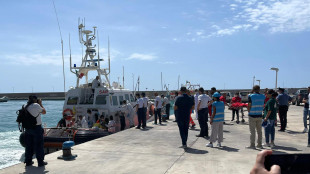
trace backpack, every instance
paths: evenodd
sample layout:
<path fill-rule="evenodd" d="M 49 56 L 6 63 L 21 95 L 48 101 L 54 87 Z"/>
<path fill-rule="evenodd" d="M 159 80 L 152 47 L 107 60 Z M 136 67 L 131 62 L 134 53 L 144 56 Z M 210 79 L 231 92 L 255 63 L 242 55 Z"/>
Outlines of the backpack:
<path fill-rule="evenodd" d="M 17 117 L 16 123 L 17 122 L 18 122 L 19 128 L 19 129 L 22 133 L 24 130 L 25 129 L 34 129 L 37 123 L 36 119 L 39 115 L 36 117 L 32 116 L 27 110 L 27 108 L 28 106 L 25 107 L 23 105 L 21 109 L 16 111 Z M 20 129 L 20 125 L 22 126 Z"/>

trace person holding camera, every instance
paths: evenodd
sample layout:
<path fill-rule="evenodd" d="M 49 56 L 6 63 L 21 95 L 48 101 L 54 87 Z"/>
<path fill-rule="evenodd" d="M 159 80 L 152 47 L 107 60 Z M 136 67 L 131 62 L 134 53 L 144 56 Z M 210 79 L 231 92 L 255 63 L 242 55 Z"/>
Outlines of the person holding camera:
<path fill-rule="evenodd" d="M 34 95 L 30 95 L 27 103 L 25 107 L 28 112 L 34 117 L 36 117 L 36 122 L 37 122 L 35 127 L 31 129 L 26 129 L 25 132 L 25 145 L 26 143 L 25 152 L 25 160 L 26 166 L 32 166 L 33 162 L 32 157 L 34 153 L 35 152 L 39 168 L 40 167 L 47 165 L 47 162 L 44 162 L 44 147 L 43 149 L 44 142 L 43 135 L 44 131 L 42 127 L 41 113 L 42 114 L 46 114 L 46 111 L 42 104 L 42 100 L 37 98 L 38 97 Z"/>

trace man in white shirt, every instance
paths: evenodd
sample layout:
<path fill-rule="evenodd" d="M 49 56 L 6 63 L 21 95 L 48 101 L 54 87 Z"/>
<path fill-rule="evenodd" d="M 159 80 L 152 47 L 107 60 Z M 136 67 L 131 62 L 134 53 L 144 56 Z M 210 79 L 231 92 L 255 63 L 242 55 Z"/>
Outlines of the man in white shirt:
<path fill-rule="evenodd" d="M 141 124 L 143 129 L 146 127 L 143 127 L 143 120 L 144 110 L 143 105 L 144 103 L 142 98 L 140 98 L 140 94 L 138 92 L 136 95 L 137 101 L 136 110 L 138 117 L 138 127 L 137 125 L 136 129 L 140 129 L 141 128 Z"/>
<path fill-rule="evenodd" d="M 200 129 L 200 134 L 196 135 L 198 137 L 208 137 L 208 103 L 213 100 L 208 96 L 209 95 L 204 94 L 204 90 L 201 86 L 201 88 L 199 88 L 199 93 L 197 109 L 198 109 L 198 119 L 201 130 Z"/>
<path fill-rule="evenodd" d="M 169 121 L 170 111 L 170 105 L 171 107 L 169 99 L 166 97 L 164 97 L 164 100 L 163 100 L 166 111 L 167 118 Z"/>
<path fill-rule="evenodd" d="M 157 116 L 159 120 L 159 124 L 163 124 L 161 122 L 161 120 L 162 122 L 161 117 L 162 101 L 160 96 L 158 96 L 158 93 L 155 93 L 155 115 L 154 124 L 157 125 Z"/>
<path fill-rule="evenodd" d="M 146 93 L 142 92 L 143 105 L 144 113 L 142 120 L 143 125 L 142 126 L 144 129 L 146 126 L 146 121 L 147 111 L 148 103 L 148 99 L 145 94 Z"/>
<path fill-rule="evenodd" d="M 26 146 L 25 151 L 25 159 L 24 163 L 26 163 L 26 166 L 32 166 L 33 162 L 32 157 L 35 152 L 38 163 L 38 166 L 41 167 L 47 165 L 47 162 L 44 162 L 44 148 L 43 146 L 44 142 L 43 135 L 44 129 L 43 131 L 42 125 L 41 114 L 46 114 L 46 111 L 42 104 L 42 103 L 41 99 L 36 99 L 38 98 L 34 95 L 30 95 L 27 104 L 24 108 L 34 117 L 36 117 L 36 121 L 37 121 L 35 128 L 31 129 L 33 128 L 26 129 L 25 134 L 25 142 Z"/>
<path fill-rule="evenodd" d="M 198 96 L 200 95 L 197 89 L 195 89 L 194 101 L 195 103 L 195 109 L 196 119 L 198 119 L 198 108 L 197 110 L 198 102 Z"/>
<path fill-rule="evenodd" d="M 99 77 L 100 76 L 96 76 L 96 77 L 92 82 L 92 89 L 94 93 L 95 88 L 99 87 L 100 86 Z"/>

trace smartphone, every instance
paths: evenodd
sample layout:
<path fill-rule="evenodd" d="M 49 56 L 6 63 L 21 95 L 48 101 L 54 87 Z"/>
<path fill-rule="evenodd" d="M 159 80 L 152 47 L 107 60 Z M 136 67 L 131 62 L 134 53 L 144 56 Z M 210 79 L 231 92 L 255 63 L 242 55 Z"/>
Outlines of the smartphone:
<path fill-rule="evenodd" d="M 279 165 L 281 168 L 281 173 L 284 174 L 310 174 L 310 154 L 274 154 L 266 156 L 264 166 L 265 164 L 265 168 L 269 171 L 272 165 Z"/>

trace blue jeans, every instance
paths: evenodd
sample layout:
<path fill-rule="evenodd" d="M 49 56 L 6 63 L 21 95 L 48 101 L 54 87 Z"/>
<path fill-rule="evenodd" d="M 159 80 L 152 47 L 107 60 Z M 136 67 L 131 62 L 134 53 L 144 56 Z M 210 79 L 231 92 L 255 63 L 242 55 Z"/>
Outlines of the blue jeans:
<path fill-rule="evenodd" d="M 309 108 L 304 108 L 303 118 L 304 124 L 304 128 L 307 128 L 307 116 L 309 115 L 310 116 Z"/>
<path fill-rule="evenodd" d="M 275 126 L 274 128 L 275 124 L 275 120 L 270 120 L 269 119 L 270 123 L 266 128 L 265 126 L 265 135 L 266 143 L 269 143 L 269 135 L 271 135 L 271 142 L 274 142 L 275 136 Z"/>

